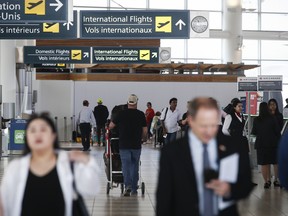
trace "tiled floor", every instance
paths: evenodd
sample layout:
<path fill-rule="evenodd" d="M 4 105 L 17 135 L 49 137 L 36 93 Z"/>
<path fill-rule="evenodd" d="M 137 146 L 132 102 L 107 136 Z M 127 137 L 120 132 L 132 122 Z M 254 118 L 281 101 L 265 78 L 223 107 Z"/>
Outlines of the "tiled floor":
<path fill-rule="evenodd" d="M 87 206 L 92 216 L 151 216 L 155 215 L 155 194 L 157 178 L 158 164 L 159 155 L 160 151 L 159 148 L 155 148 L 151 145 L 143 145 L 142 155 L 141 158 L 142 164 L 141 168 L 142 174 L 142 181 L 145 182 L 146 190 L 144 196 L 139 195 L 136 197 L 122 197 L 120 187 L 112 189 L 109 195 L 106 195 L 106 189 L 107 179 L 104 170 L 105 167 L 103 157 L 104 147 L 93 147 L 91 154 L 96 157 L 99 164 L 102 170 L 101 177 L 101 190 L 98 196 L 93 199 L 86 199 Z M 256 171 L 254 171 L 254 182 L 258 182 L 258 186 L 254 190 L 249 199 L 241 202 L 239 207 L 242 216 L 288 216 L 288 193 L 278 188 L 272 188 L 268 190 L 263 190 L 263 182 L 260 174 Z M 2 178 L 4 168 L 6 167 L 9 160 L 8 158 L 3 158 L 0 163 L 0 178 Z"/>

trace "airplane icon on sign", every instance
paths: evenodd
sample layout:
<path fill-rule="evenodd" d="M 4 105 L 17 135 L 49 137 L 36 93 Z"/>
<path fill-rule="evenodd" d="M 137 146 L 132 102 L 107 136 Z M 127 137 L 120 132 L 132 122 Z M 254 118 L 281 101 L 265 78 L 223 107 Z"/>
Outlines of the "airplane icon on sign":
<path fill-rule="evenodd" d="M 47 29 L 57 24 L 58 23 L 47 23 L 45 27 Z"/>
<path fill-rule="evenodd" d="M 141 55 L 142 58 L 148 55 L 150 53 L 146 53 L 144 54 Z"/>
<path fill-rule="evenodd" d="M 73 53 L 73 58 L 80 55 L 80 53 L 75 53 L 74 55 Z"/>
<path fill-rule="evenodd" d="M 31 10 L 36 7 L 43 3 L 43 0 L 41 0 L 35 3 L 27 3 L 31 6 L 27 7 L 27 9 Z"/>
<path fill-rule="evenodd" d="M 168 21 L 164 23 L 158 23 L 158 24 L 157 28 L 161 28 L 169 24 L 171 22 L 169 21 Z"/>

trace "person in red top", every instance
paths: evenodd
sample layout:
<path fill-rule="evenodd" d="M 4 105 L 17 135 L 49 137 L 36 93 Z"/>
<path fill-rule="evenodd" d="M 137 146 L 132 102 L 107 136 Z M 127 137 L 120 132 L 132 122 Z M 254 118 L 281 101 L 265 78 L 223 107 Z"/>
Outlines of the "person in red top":
<path fill-rule="evenodd" d="M 150 131 L 151 124 L 154 116 L 155 116 L 155 113 L 152 107 L 152 103 L 150 102 L 147 103 L 147 108 L 145 113 L 146 121 L 148 129 L 148 137 L 149 139 L 153 136 L 152 135 Z"/>

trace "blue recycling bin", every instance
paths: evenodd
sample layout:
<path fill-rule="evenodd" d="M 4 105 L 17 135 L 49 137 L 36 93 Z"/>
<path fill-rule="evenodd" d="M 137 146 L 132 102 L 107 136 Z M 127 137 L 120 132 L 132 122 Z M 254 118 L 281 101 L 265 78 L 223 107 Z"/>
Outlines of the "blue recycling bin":
<path fill-rule="evenodd" d="M 9 141 L 8 150 L 23 150 L 24 148 L 25 138 L 24 140 L 26 127 L 27 123 L 27 120 L 23 119 L 12 119 L 10 125 L 10 130 Z"/>

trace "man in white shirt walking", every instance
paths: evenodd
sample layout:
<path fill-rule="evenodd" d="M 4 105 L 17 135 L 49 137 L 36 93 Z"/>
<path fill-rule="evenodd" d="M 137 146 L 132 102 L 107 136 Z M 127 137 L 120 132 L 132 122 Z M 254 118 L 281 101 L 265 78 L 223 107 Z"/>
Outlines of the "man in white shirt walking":
<path fill-rule="evenodd" d="M 162 124 L 163 130 L 163 135 L 166 136 L 165 141 L 164 143 L 166 144 L 175 140 L 176 140 L 176 137 L 179 125 L 178 127 L 178 125 L 180 122 L 182 118 L 180 111 L 177 108 L 177 98 L 173 98 L 169 100 L 170 107 L 164 108 L 161 115 L 160 119 Z"/>
<path fill-rule="evenodd" d="M 83 107 L 79 114 L 77 121 L 77 125 L 78 123 L 80 127 L 81 137 L 83 147 L 83 151 L 90 151 L 90 141 L 91 127 L 91 123 L 94 129 L 95 127 L 96 129 L 96 121 L 94 116 L 93 111 L 90 107 L 89 109 L 89 102 L 86 100 L 84 100 L 83 103 Z"/>

